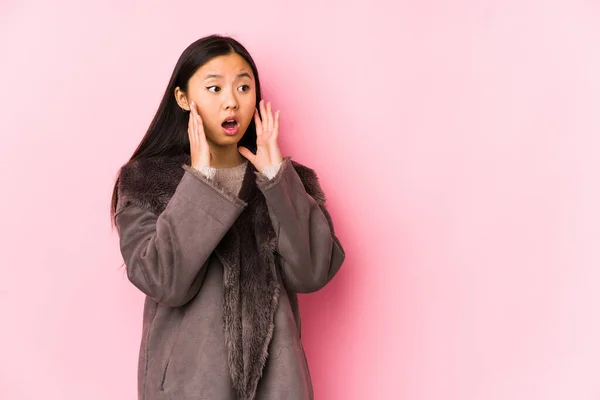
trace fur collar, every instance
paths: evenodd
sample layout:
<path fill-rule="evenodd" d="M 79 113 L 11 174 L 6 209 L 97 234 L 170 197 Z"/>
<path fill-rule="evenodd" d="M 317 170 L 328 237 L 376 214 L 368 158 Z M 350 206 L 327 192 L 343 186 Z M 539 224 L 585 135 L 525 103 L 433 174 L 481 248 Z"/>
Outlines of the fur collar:
<path fill-rule="evenodd" d="M 223 319 L 229 369 L 234 386 L 240 399 L 247 400 L 253 399 L 268 356 L 268 349 L 274 330 L 274 317 L 278 304 L 280 285 L 277 275 L 278 271 L 275 260 L 276 236 L 269 215 L 265 199 L 257 184 L 269 182 L 257 170 L 248 162 L 238 199 L 217 185 L 213 184 L 223 195 L 247 206 L 213 252 L 220 259 L 224 269 L 224 298 Z M 118 185 L 119 204 L 133 203 L 158 215 L 164 210 L 186 169 L 195 172 L 189 167 L 190 157 L 186 154 L 177 156 L 142 159 L 128 163 L 121 169 Z M 307 192 L 322 206 L 326 198 L 320 188 L 317 177 L 313 170 L 291 160 L 287 157 L 274 180 L 279 179 L 285 168 L 293 167 L 301 179 Z"/>

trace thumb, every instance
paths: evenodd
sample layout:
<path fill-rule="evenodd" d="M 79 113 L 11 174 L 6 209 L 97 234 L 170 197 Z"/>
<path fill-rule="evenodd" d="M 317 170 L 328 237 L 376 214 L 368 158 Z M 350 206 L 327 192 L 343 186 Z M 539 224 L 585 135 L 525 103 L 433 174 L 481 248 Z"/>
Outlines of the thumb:
<path fill-rule="evenodd" d="M 239 153 L 247 159 L 252 163 L 253 163 L 256 156 L 248 149 L 242 146 L 238 148 Z"/>

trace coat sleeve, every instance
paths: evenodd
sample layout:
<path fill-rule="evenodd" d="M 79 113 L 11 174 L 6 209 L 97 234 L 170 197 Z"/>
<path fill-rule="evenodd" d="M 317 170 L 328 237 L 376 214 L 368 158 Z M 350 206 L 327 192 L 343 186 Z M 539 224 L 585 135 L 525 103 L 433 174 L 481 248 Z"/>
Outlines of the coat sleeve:
<path fill-rule="evenodd" d="M 279 256 L 284 282 L 290 290 L 299 293 L 307 293 L 319 290 L 331 280 L 340 268 L 345 258 L 344 249 L 335 234 L 330 215 L 324 204 L 325 199 L 313 170 L 300 166 L 306 176 L 307 186 L 300 177 L 287 156 L 274 178 L 270 179 L 257 173 L 257 184 L 265 196 L 270 217 L 277 236 L 277 252 Z M 305 188 L 312 188 L 309 193 Z"/>
<path fill-rule="evenodd" d="M 119 200 L 115 220 L 119 233 L 121 253 L 125 262 L 128 279 L 144 293 L 160 303 L 173 307 L 181 306 L 191 300 L 198 292 L 202 284 L 210 255 L 240 214 L 246 204 L 236 197 L 223 192 L 212 185 L 206 177 L 186 166 L 186 170 L 173 195 L 162 212 L 158 215 L 134 201 L 129 201 L 126 193 Z"/>

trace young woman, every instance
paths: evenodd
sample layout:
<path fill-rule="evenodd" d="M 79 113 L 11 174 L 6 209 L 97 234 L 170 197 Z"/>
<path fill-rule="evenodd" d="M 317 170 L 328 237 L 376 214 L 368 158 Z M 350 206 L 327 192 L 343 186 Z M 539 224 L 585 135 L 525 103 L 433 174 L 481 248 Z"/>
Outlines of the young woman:
<path fill-rule="evenodd" d="M 244 47 L 229 36 L 211 35 L 192 43 L 179 58 L 157 112 L 146 134 L 130 159 L 120 170 L 112 196 L 111 216 L 118 229 L 121 249 L 129 280 L 146 295 L 138 373 L 139 399 L 207 400 L 234 399 L 313 399 L 313 393 L 309 371 L 301 340 L 301 323 L 296 294 L 319 290 L 332 279 L 344 261 L 345 253 L 334 232 L 323 194 L 314 171 L 282 155 L 278 146 L 279 112 L 273 113 L 271 103 L 262 100 L 258 72 L 254 62 Z"/>

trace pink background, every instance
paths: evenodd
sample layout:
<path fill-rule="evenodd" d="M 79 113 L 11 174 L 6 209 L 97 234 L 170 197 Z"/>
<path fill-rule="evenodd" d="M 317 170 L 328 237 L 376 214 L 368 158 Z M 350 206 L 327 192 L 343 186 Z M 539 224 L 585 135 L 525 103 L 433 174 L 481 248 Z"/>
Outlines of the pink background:
<path fill-rule="evenodd" d="M 282 152 L 318 170 L 339 237 L 347 250 L 347 260 L 335 281 L 318 293 L 301 296 L 305 344 L 318 399 L 513 400 L 600 399 L 600 224 L 599 153 L 600 137 L 600 4 L 594 1 L 482 0 L 271 2 L 267 1 L 145 2 L 15 1 L 0 2 L 0 94 L 2 249 L 0 276 L 0 399 L 134 399 L 143 296 L 125 277 L 116 234 L 109 227 L 109 202 L 116 171 L 134 150 L 154 114 L 178 56 L 190 42 L 213 32 L 233 35 L 248 47 L 260 69 L 265 95 L 282 111 Z"/>

